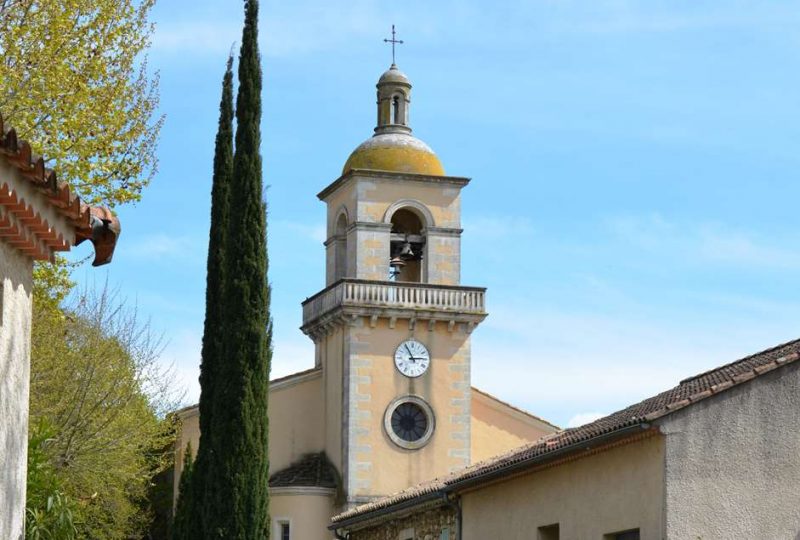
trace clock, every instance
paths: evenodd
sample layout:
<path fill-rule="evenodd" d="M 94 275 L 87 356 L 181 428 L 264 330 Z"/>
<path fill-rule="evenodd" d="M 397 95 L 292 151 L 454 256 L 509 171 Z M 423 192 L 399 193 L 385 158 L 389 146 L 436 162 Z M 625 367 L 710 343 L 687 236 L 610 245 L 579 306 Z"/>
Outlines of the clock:
<path fill-rule="evenodd" d="M 418 377 L 425 373 L 430 364 L 430 355 L 424 344 L 414 339 L 410 339 L 401 343 L 396 350 L 394 357 L 395 364 L 400 373 L 408 377 Z"/>

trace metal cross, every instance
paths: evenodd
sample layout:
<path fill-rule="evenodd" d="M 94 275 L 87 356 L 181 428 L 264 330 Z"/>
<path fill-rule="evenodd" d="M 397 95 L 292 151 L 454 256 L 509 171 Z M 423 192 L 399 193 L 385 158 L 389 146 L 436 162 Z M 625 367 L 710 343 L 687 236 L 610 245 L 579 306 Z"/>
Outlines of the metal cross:
<path fill-rule="evenodd" d="M 393 23 L 392 28 L 392 39 L 384 39 L 384 43 L 392 43 L 392 64 L 395 65 L 395 44 L 403 44 L 404 42 L 403 40 L 399 40 L 395 39 L 396 37 L 395 25 Z"/>

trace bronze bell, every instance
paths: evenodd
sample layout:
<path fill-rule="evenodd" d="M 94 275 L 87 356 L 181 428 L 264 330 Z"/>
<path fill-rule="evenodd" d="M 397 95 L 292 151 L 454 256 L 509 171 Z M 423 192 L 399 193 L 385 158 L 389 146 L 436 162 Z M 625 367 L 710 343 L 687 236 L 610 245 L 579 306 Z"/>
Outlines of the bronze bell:
<path fill-rule="evenodd" d="M 389 266 L 396 269 L 400 269 L 406 265 L 406 263 L 401 256 L 396 256 L 390 259 L 390 261 Z"/>
<path fill-rule="evenodd" d="M 408 260 L 414 258 L 415 255 L 411 247 L 410 243 L 406 241 L 403 245 L 399 254 L 399 257 L 404 260 Z"/>

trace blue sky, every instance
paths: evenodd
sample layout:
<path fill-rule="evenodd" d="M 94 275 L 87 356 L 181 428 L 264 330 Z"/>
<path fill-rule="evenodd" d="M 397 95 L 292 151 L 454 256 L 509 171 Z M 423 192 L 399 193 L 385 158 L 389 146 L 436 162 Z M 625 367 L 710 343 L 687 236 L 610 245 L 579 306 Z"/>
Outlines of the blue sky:
<path fill-rule="evenodd" d="M 473 384 L 562 426 L 609 412 L 676 384 L 682 378 L 800 335 L 800 178 L 800 12 L 798 2 L 614 1 L 357 1 L 271 0 L 261 4 L 261 40 L 264 80 L 263 155 L 268 204 L 275 346 L 273 377 L 313 366 L 313 343 L 300 333 L 300 302 L 324 286 L 323 209 L 315 194 L 338 176 L 349 153 L 373 132 L 375 81 L 390 62 L 390 51 L 382 41 L 394 22 L 406 43 L 398 48 L 398 63 L 415 85 L 410 120 L 416 134 L 436 151 L 449 174 L 474 178 L 463 194 L 463 284 L 488 287 L 489 317 L 473 335 Z M 74 277 L 101 283 L 107 277 L 169 341 L 162 361 L 176 364 L 176 383 L 187 387 L 187 401 L 195 401 L 203 314 L 211 164 L 221 78 L 228 50 L 239 40 L 242 15 L 239 2 L 162 0 L 152 13 L 157 28 L 149 63 L 161 76 L 161 110 L 167 116 L 160 145 L 160 170 L 140 204 L 120 209 L 124 232 L 113 264 L 102 270 L 80 268 Z"/>

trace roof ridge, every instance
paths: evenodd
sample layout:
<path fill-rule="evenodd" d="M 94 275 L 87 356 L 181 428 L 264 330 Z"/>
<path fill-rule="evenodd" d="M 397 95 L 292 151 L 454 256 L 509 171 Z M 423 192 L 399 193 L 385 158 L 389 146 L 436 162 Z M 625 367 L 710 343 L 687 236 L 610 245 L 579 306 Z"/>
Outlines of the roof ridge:
<path fill-rule="evenodd" d="M 679 383 L 679 385 L 685 384 L 704 376 L 730 367 L 742 362 L 750 360 L 754 358 L 794 344 L 800 344 L 800 337 L 768 348 L 763 350 L 746 356 L 723 365 L 715 367 L 695 375 L 682 379 Z"/>

